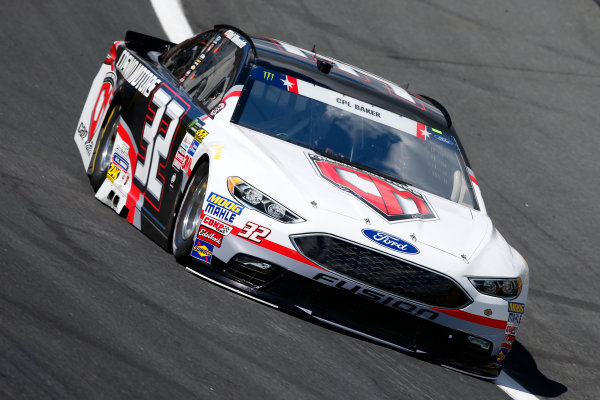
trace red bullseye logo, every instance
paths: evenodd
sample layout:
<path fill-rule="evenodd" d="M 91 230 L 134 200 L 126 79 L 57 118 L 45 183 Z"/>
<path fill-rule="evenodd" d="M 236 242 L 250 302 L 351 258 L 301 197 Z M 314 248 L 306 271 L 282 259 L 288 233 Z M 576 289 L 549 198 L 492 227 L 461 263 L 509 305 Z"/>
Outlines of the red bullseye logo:
<path fill-rule="evenodd" d="M 113 91 L 113 84 L 110 79 L 105 79 L 100 90 L 99 94 L 93 109 L 89 132 L 88 141 L 91 141 L 94 136 L 96 129 L 98 123 L 104 114 L 111 98 Z"/>
<path fill-rule="evenodd" d="M 334 184 L 339 188 L 355 196 L 389 221 L 393 221 L 437 218 L 424 197 L 419 194 L 369 173 L 347 165 L 342 164 L 326 158 L 314 155 L 309 155 L 323 178 Z"/>

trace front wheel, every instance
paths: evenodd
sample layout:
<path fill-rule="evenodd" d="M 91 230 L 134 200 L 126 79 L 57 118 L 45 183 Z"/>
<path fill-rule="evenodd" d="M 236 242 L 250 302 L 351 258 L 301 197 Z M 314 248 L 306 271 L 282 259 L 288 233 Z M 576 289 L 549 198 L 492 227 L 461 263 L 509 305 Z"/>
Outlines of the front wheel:
<path fill-rule="evenodd" d="M 208 175 L 208 161 L 203 161 L 199 166 L 193 175 L 189 183 L 178 213 L 173 230 L 172 241 L 172 248 L 175 258 L 179 261 L 183 261 L 191 251 L 195 241 L 196 233 L 200 224 L 202 207 L 205 198 Z"/>
<path fill-rule="evenodd" d="M 94 154 L 90 178 L 90 182 L 94 192 L 97 192 L 106 177 L 107 171 L 111 163 L 112 154 L 117 133 L 119 118 L 119 111 L 118 107 L 113 108 L 108 121 L 101 131 L 101 135 L 98 139 L 98 143 Z"/>

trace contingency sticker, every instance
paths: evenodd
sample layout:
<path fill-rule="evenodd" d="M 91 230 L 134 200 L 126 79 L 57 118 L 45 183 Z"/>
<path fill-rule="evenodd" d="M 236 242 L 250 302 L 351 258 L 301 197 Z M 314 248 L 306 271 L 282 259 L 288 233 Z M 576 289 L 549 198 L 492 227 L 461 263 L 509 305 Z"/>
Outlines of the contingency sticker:
<path fill-rule="evenodd" d="M 506 335 L 504 341 L 496 358 L 495 363 L 499 365 L 502 365 L 506 356 L 509 352 L 515 339 L 516 339 L 516 335 L 522 319 L 524 311 L 524 303 L 508 302 L 508 312 L 509 310 L 507 325 L 505 331 Z"/>
<path fill-rule="evenodd" d="M 228 235 L 232 230 L 232 226 L 227 224 L 212 217 L 208 215 L 204 215 L 202 221 L 202 225 L 210 228 L 216 231 L 224 236 Z"/>
<path fill-rule="evenodd" d="M 214 246 L 211 244 L 200 239 L 196 239 L 195 243 L 192 249 L 191 256 L 203 262 L 210 264 L 211 262 Z"/>
<path fill-rule="evenodd" d="M 213 192 L 211 192 L 207 199 L 205 209 L 205 213 L 227 223 L 233 223 L 236 217 L 240 214 L 245 207 Z"/>
<path fill-rule="evenodd" d="M 197 236 L 197 238 L 207 242 L 217 247 L 221 247 L 223 236 L 222 234 L 218 232 L 204 226 L 200 226 Z"/>

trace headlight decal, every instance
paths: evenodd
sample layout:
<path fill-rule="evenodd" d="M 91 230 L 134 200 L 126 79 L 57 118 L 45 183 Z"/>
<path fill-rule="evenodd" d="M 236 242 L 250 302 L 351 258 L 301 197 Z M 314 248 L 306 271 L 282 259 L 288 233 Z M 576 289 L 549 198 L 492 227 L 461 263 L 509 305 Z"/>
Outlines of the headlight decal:
<path fill-rule="evenodd" d="M 522 289 L 522 282 L 521 278 L 468 278 L 472 284 L 480 293 L 491 296 L 498 297 L 508 300 L 518 297 Z"/>
<path fill-rule="evenodd" d="M 245 204 L 246 207 L 253 209 L 274 219 L 284 223 L 293 223 L 304 222 L 305 220 L 281 204 L 243 180 L 237 177 L 228 177 L 227 183 L 229 191 L 234 198 Z"/>

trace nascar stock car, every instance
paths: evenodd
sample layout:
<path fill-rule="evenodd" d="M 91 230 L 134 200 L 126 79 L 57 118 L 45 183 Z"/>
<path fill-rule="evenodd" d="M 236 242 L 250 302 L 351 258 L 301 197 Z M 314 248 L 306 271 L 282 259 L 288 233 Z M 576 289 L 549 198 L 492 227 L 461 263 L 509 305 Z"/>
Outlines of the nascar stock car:
<path fill-rule="evenodd" d="M 523 315 L 529 280 L 527 264 L 491 224 L 477 182 L 446 109 L 430 97 L 413 94 L 395 84 L 353 66 L 277 40 L 251 37 L 231 26 L 219 25 L 178 44 L 130 31 L 123 40 L 114 43 L 94 79 L 74 137 L 96 197 L 184 263 L 190 272 L 254 300 L 431 360 L 442 365 L 482 377 L 496 378 L 513 343 Z"/>

